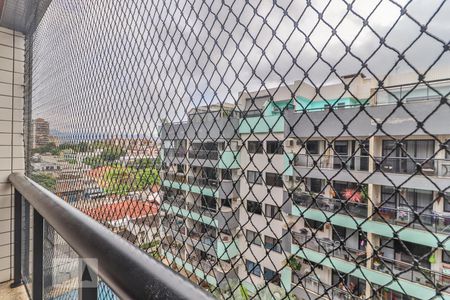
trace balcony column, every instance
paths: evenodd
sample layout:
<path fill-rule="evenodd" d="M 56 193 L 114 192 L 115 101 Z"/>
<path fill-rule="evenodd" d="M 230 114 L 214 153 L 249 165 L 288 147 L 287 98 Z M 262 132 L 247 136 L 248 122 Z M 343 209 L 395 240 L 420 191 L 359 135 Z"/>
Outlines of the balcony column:
<path fill-rule="evenodd" d="M 371 137 L 369 140 L 369 172 L 372 173 L 376 172 L 375 159 L 376 157 L 380 157 L 382 153 L 382 142 L 381 138 L 377 137 Z M 380 204 L 380 193 L 381 189 L 379 185 L 368 184 L 368 188 L 367 192 L 368 196 L 367 207 L 367 218 L 373 214 L 374 210 L 374 205 Z M 367 233 L 366 255 L 369 259 L 367 261 L 367 266 L 370 270 L 372 265 L 373 259 L 374 247 L 379 247 L 380 240 L 378 235 L 371 233 Z M 372 289 L 370 283 L 366 281 L 365 295 L 367 299 L 372 298 Z"/>

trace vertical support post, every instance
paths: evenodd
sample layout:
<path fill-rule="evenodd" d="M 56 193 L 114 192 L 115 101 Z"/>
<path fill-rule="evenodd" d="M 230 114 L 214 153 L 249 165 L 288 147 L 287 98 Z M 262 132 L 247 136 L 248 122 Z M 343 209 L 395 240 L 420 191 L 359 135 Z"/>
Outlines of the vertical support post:
<path fill-rule="evenodd" d="M 98 281 L 97 274 L 91 269 L 87 265 L 84 261 L 80 261 L 79 283 L 79 287 L 78 296 L 79 294 L 78 300 L 97 300 L 97 295 L 98 295 L 97 291 Z"/>
<path fill-rule="evenodd" d="M 33 300 L 38 300 L 43 298 L 43 219 L 41 215 L 35 210 L 33 210 L 33 268 L 32 295 Z"/>
<path fill-rule="evenodd" d="M 22 276 L 21 270 L 22 268 L 21 263 L 22 241 L 21 230 L 22 232 L 22 195 L 15 189 L 14 198 L 14 280 L 10 287 L 14 288 L 22 284 Z"/>

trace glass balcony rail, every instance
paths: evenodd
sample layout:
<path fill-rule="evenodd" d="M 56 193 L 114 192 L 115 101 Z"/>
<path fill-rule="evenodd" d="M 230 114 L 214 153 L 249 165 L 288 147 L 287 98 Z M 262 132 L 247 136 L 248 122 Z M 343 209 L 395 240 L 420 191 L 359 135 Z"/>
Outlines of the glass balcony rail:
<path fill-rule="evenodd" d="M 314 194 L 306 192 L 294 192 L 292 198 L 295 205 L 317 209 L 333 213 L 337 213 L 349 215 L 362 218 L 367 218 L 367 203 L 360 203 L 348 200 L 344 200 L 329 198 L 319 194 Z"/>
<path fill-rule="evenodd" d="M 413 264 L 396 259 L 386 258 L 387 257 L 378 256 L 373 259 L 372 264 L 372 268 L 378 271 L 386 273 L 392 275 L 396 275 L 400 278 L 419 283 L 433 288 L 438 287 L 448 286 L 450 283 L 450 278 L 448 275 L 430 270 L 428 267 L 420 266 L 414 266 Z"/>
<path fill-rule="evenodd" d="M 189 150 L 189 158 L 195 159 L 199 159 L 218 160 L 219 158 L 219 151 L 215 150 Z"/>
<path fill-rule="evenodd" d="M 186 149 L 182 148 L 175 149 L 173 148 L 166 148 L 165 147 L 164 152 L 165 157 L 177 157 L 181 158 L 185 157 L 186 153 Z"/>
<path fill-rule="evenodd" d="M 417 165 L 420 165 L 423 173 L 426 175 L 431 176 L 450 177 L 450 160 L 446 159 L 427 159 L 421 158 L 399 157 L 393 157 L 389 156 L 387 157 L 375 157 L 376 161 L 379 162 L 381 170 L 384 172 L 402 174 L 412 174 L 417 171 Z"/>
<path fill-rule="evenodd" d="M 186 199 L 178 196 L 164 196 L 163 200 L 164 202 L 177 207 L 181 208 L 185 208 L 185 204 L 186 204 L 185 200 Z"/>
<path fill-rule="evenodd" d="M 219 180 L 217 179 L 208 178 L 204 178 L 192 176 L 188 176 L 188 183 L 194 185 L 198 186 L 207 187 L 217 188 L 219 185 Z"/>
<path fill-rule="evenodd" d="M 325 283 L 321 280 L 315 277 L 310 275 L 303 278 L 296 282 L 292 282 L 294 287 L 303 288 L 307 291 L 314 293 L 317 295 L 321 296 L 326 299 L 339 299 L 337 300 L 362 299 L 358 296 L 353 294 L 349 291 L 345 290 L 345 287 L 339 288 L 340 287 L 330 285 Z"/>
<path fill-rule="evenodd" d="M 178 174 L 180 173 L 176 173 L 165 171 L 163 171 L 162 174 L 163 179 L 166 180 L 182 183 L 186 183 L 186 176 L 182 175 Z"/>
<path fill-rule="evenodd" d="M 294 160 L 294 166 L 313 168 L 315 166 L 321 169 L 331 169 L 340 170 L 345 168 L 349 170 L 358 171 L 368 171 L 370 163 L 377 162 L 380 166 L 381 171 L 388 173 L 405 174 L 413 174 L 417 169 L 417 165 L 421 166 L 422 172 L 426 175 L 431 176 L 450 177 L 450 159 L 430 159 L 403 157 L 391 157 L 393 156 L 383 157 L 355 156 L 341 155 L 321 155 L 297 154 Z"/>
<path fill-rule="evenodd" d="M 199 214 L 214 218 L 214 217 L 218 215 L 219 213 L 223 215 L 225 219 L 230 218 L 233 214 L 238 212 L 234 210 L 230 207 L 226 206 L 221 206 L 218 208 L 208 207 L 197 204 L 198 203 L 187 202 L 186 205 L 187 209 L 193 212 L 199 213 Z"/>
<path fill-rule="evenodd" d="M 400 85 L 384 87 L 383 90 L 378 91 L 376 95 L 376 99 L 377 105 L 384 104 L 394 104 L 400 101 L 402 102 L 423 101 L 432 101 L 441 100 L 442 96 L 447 95 L 450 83 L 448 79 L 444 79 L 442 80 L 431 81 L 426 84 L 416 85 L 418 84 L 412 84 Z"/>
<path fill-rule="evenodd" d="M 361 171 L 369 171 L 369 166 L 370 156 L 342 155 L 321 155 L 301 154 L 297 154 L 294 160 L 294 166 L 307 167 L 313 168 L 315 164 L 318 168 L 325 169 L 335 169 L 339 170 L 345 168 L 345 166 L 348 170 Z"/>
<path fill-rule="evenodd" d="M 292 232 L 292 243 L 297 245 L 303 247 L 319 252 L 331 255 L 348 261 L 359 262 L 363 261 L 366 257 L 366 250 L 356 249 L 343 245 L 342 246 L 340 241 L 336 241 L 326 238 L 322 238 L 314 237 L 308 234 L 306 230 L 303 232 Z"/>
<path fill-rule="evenodd" d="M 262 110 L 248 110 L 241 113 L 242 117 L 242 118 L 259 117 L 263 116 L 264 112 L 264 109 L 260 109 Z"/>
<path fill-rule="evenodd" d="M 429 213 L 427 212 L 422 212 L 424 208 L 419 208 L 413 211 L 408 207 L 399 208 L 395 208 L 384 206 L 378 207 L 378 211 L 373 216 L 373 220 L 381 222 L 388 222 L 391 224 L 404 226 L 408 224 L 410 228 L 425 230 L 429 230 L 433 232 L 446 234 L 446 235 L 450 234 L 450 215 L 434 212 Z"/>

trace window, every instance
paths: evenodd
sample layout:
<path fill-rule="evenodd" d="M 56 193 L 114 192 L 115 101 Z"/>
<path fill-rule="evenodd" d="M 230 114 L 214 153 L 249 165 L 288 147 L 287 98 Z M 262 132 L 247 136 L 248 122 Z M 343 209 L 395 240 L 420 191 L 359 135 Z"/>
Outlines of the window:
<path fill-rule="evenodd" d="M 280 278 L 279 274 L 272 270 L 268 268 L 264 268 L 264 278 L 266 282 L 270 282 L 277 285 L 280 285 Z"/>
<path fill-rule="evenodd" d="M 221 172 L 222 180 L 232 180 L 232 170 L 228 169 L 222 169 Z"/>
<path fill-rule="evenodd" d="M 279 220 L 281 220 L 281 213 L 278 207 L 273 205 L 267 204 L 265 206 L 265 216 Z"/>
<path fill-rule="evenodd" d="M 252 274 L 257 276 L 260 277 L 261 275 L 261 267 L 256 263 L 249 260 L 246 260 L 246 267 L 248 274 Z"/>
<path fill-rule="evenodd" d="M 248 183 L 262 184 L 262 178 L 259 172 L 255 171 L 247 171 L 247 179 Z"/>
<path fill-rule="evenodd" d="M 442 250 L 442 262 L 447 263 L 445 264 L 450 264 L 450 253 L 448 251 L 444 250 Z"/>
<path fill-rule="evenodd" d="M 261 203 L 255 201 L 247 200 L 247 211 L 253 213 L 262 215 L 262 210 Z"/>
<path fill-rule="evenodd" d="M 317 193 L 321 193 L 322 191 L 322 181 L 321 179 L 313 178 L 308 178 L 308 179 L 310 183 L 310 192 Z"/>
<path fill-rule="evenodd" d="M 233 199 L 229 198 L 223 198 L 222 197 L 221 202 L 222 207 L 227 207 L 231 208 L 231 200 Z"/>
<path fill-rule="evenodd" d="M 271 186 L 283 187 L 283 182 L 282 175 L 274 173 L 266 173 L 266 185 Z"/>
<path fill-rule="evenodd" d="M 283 154 L 283 142 L 281 141 L 267 141 L 266 144 L 267 153 L 270 154 Z"/>
<path fill-rule="evenodd" d="M 444 211 L 446 212 L 450 212 L 450 193 L 445 193 L 443 199 L 444 197 Z"/>
<path fill-rule="evenodd" d="M 321 230 L 321 231 L 324 230 L 324 223 L 319 221 L 314 220 L 306 218 L 304 218 L 305 222 L 305 227 L 307 227 L 312 229 Z"/>
<path fill-rule="evenodd" d="M 260 246 L 261 246 L 262 242 L 262 241 L 259 235 L 255 232 L 250 230 L 246 230 L 246 239 L 249 245 L 250 244 L 254 244 Z"/>
<path fill-rule="evenodd" d="M 248 153 L 263 153 L 263 145 L 261 141 L 248 141 Z"/>
<path fill-rule="evenodd" d="M 280 245 L 278 240 L 274 238 L 269 236 L 265 236 L 265 248 L 276 252 L 281 253 L 281 245 Z"/>
<path fill-rule="evenodd" d="M 309 142 L 305 142 L 306 146 L 306 149 L 309 154 L 319 154 L 320 142 L 321 141 L 307 141 Z"/>

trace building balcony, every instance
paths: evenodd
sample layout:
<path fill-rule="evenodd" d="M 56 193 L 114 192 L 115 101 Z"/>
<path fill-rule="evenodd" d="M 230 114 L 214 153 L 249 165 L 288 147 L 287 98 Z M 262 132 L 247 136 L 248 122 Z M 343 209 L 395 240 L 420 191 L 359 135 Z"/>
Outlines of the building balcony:
<path fill-rule="evenodd" d="M 431 231 L 432 232 L 446 234 L 450 234 L 450 216 L 449 214 L 433 212 L 432 213 L 422 212 L 423 209 L 418 209 L 414 212 L 410 207 L 396 208 L 388 207 L 385 205 L 377 208 L 373 216 L 373 220 L 384 223 L 388 222 L 388 223 L 415 229 Z"/>
<path fill-rule="evenodd" d="M 184 148 L 177 148 L 179 149 L 171 148 L 165 148 L 164 151 L 164 157 L 167 158 L 184 158 L 186 155 L 186 149 Z"/>
<path fill-rule="evenodd" d="M 212 236 L 207 233 L 201 233 L 192 229 L 186 228 L 186 226 L 176 226 L 165 224 L 164 229 L 166 236 L 171 236 L 180 243 L 189 245 L 195 248 L 215 257 L 219 260 L 229 260 L 235 257 L 239 254 L 238 246 L 233 237 L 222 233 L 218 237 Z"/>
<path fill-rule="evenodd" d="M 298 155 L 289 154 L 285 162 L 285 169 L 291 170 L 290 166 L 294 166 L 298 175 L 312 178 L 325 179 L 333 178 L 333 180 L 352 182 L 363 182 L 367 184 L 372 184 L 390 186 L 401 186 L 405 188 L 416 188 L 419 186 L 424 189 L 433 190 L 446 189 L 450 175 L 450 159 L 428 159 L 401 157 L 380 157 L 358 156 L 324 155 L 296 154 Z M 433 181 L 430 181 L 428 177 L 433 177 Z M 290 171 L 292 176 L 294 172 Z M 376 170 L 373 172 L 368 170 Z"/>
<path fill-rule="evenodd" d="M 314 194 L 306 192 L 294 192 L 292 195 L 292 202 L 296 205 L 328 212 L 332 213 L 336 213 L 348 215 L 355 217 L 363 218 L 367 218 L 367 203 L 361 203 L 355 202 L 348 200 L 344 200 L 326 197 L 322 195 L 318 194 Z"/>
<path fill-rule="evenodd" d="M 14 206 L 14 282 L 16 286 L 23 284 L 31 298 L 37 300 L 57 297 L 70 299 L 80 297 L 91 299 L 106 297 L 110 299 L 144 299 L 149 297 L 148 290 L 156 291 L 159 296 L 170 299 L 184 297 L 185 293 L 179 289 L 186 289 L 204 299 L 211 299 L 208 295 L 163 265 L 158 263 L 145 252 L 124 241 L 120 236 L 60 198 L 50 193 L 41 186 L 22 175 L 12 174 L 9 179 L 15 189 Z M 70 288 L 61 289 L 62 284 L 66 286 L 70 281 Z M 0 294 L 1 299 L 7 298 L 6 294 Z M 127 272 L 131 267 L 134 272 Z M 53 256 L 47 257 L 50 252 Z M 31 242 L 29 236 L 33 237 Z"/>
<path fill-rule="evenodd" d="M 353 294 L 347 289 L 344 287 L 340 288 L 337 286 L 333 286 L 325 283 L 312 274 L 308 276 L 300 276 L 304 278 L 296 282 L 292 282 L 293 291 L 295 295 L 301 299 L 314 299 L 318 298 L 331 299 L 344 300 L 355 299 L 361 299 L 361 297 Z"/>
<path fill-rule="evenodd" d="M 398 276 L 400 278 L 408 280 L 412 282 L 419 283 L 425 286 L 433 288 L 437 286 L 438 288 L 450 285 L 450 275 L 433 271 L 428 267 L 416 266 L 411 263 L 413 261 L 407 262 L 403 261 L 380 256 L 378 256 L 373 259 L 372 264 L 372 268 L 375 270 L 392 275 Z"/>
<path fill-rule="evenodd" d="M 206 207 L 190 202 L 186 202 L 179 198 L 172 201 L 163 202 L 161 206 L 162 210 L 197 221 L 198 221 L 210 226 L 221 229 L 234 230 L 240 226 L 239 219 L 239 211 L 225 206 L 222 206 L 219 210 L 213 209 Z"/>
<path fill-rule="evenodd" d="M 240 152 L 237 150 L 227 150 L 223 151 L 211 150 L 189 150 L 188 160 L 190 165 L 204 167 L 216 168 L 221 169 L 238 169 L 240 166 Z"/>
<path fill-rule="evenodd" d="M 397 210 L 381 207 L 377 213 L 376 207 L 371 217 L 368 214 L 368 204 L 330 198 L 320 195 L 310 193 L 293 191 L 291 196 L 292 202 L 287 202 L 288 211 L 292 216 L 308 218 L 320 222 L 329 222 L 332 224 L 355 230 L 359 228 L 366 232 L 371 233 L 390 238 L 396 233 L 401 240 L 416 243 L 419 239 L 421 244 L 431 247 L 437 247 L 440 242 L 445 250 L 450 250 L 450 241 L 448 238 L 449 231 L 450 217 L 443 214 L 434 213 L 434 214 L 406 212 L 403 210 Z M 287 194 L 284 198 L 288 199 Z"/>
<path fill-rule="evenodd" d="M 345 260 L 359 263 L 364 261 L 366 257 L 366 250 L 356 249 L 352 248 L 345 245 L 341 245 L 341 241 L 336 241 L 326 238 L 319 238 L 308 234 L 306 229 L 302 232 L 292 232 L 292 243 L 300 247 L 305 247 L 312 250 L 334 256 Z"/>
<path fill-rule="evenodd" d="M 236 181 L 225 179 L 222 180 L 206 178 L 202 178 L 193 176 L 188 176 L 188 184 L 198 187 L 199 190 L 202 191 L 202 189 L 208 189 L 209 191 L 213 191 L 214 197 L 222 199 L 231 198 L 235 198 L 239 197 L 239 193 L 240 181 Z"/>

